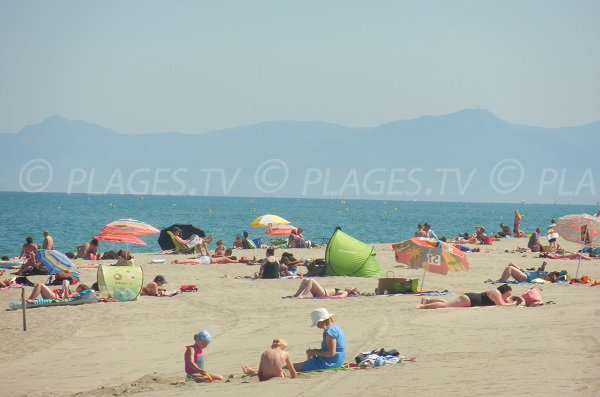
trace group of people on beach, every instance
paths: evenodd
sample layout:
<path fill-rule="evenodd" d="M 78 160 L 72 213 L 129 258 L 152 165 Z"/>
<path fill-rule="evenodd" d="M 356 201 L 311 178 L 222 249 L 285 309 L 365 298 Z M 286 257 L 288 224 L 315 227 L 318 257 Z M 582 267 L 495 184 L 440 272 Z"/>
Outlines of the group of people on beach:
<path fill-rule="evenodd" d="M 346 355 L 346 339 L 345 334 L 341 327 L 335 323 L 333 318 L 334 314 L 323 308 L 316 308 L 311 313 L 312 326 L 322 330 L 322 338 L 320 347 L 315 349 L 310 348 L 305 351 L 307 357 L 304 361 L 293 363 L 287 350 L 287 341 L 279 337 L 273 339 L 271 346 L 262 353 L 257 370 L 244 364 L 241 369 L 246 376 L 258 376 L 259 381 L 264 381 L 274 378 L 281 378 L 286 377 L 286 369 L 290 378 L 295 378 L 298 372 L 304 372 L 327 369 L 342 368 Z M 194 335 L 194 343 L 186 347 L 184 354 L 184 366 L 187 380 L 202 383 L 225 379 L 222 375 L 210 372 L 205 369 L 205 350 L 213 339 L 211 334 L 206 330 L 202 330 Z"/>

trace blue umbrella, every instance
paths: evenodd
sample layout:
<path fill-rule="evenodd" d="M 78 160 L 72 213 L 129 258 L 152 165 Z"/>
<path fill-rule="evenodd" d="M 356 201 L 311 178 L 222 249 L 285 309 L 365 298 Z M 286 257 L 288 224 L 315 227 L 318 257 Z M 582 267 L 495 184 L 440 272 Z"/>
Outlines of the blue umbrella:
<path fill-rule="evenodd" d="M 57 274 L 63 272 L 70 274 L 79 281 L 80 275 L 78 268 L 62 253 L 56 250 L 39 249 L 35 251 L 36 260 L 46 268 L 50 274 Z"/>

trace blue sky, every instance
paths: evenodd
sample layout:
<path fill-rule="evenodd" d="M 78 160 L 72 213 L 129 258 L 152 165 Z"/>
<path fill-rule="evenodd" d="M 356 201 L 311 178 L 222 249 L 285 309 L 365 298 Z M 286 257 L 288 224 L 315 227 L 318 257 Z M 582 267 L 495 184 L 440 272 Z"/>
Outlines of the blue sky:
<path fill-rule="evenodd" d="M 578 125 L 600 120 L 600 1 L 274 1 L 0 1 L 0 132 L 13 132 L 55 114 L 72 119 L 84 119 L 128 134 L 163 131 L 202 132 L 271 120 L 319 120 L 351 126 L 374 126 L 394 120 L 449 113 L 466 108 L 486 108 L 509 122 L 551 127 Z"/>

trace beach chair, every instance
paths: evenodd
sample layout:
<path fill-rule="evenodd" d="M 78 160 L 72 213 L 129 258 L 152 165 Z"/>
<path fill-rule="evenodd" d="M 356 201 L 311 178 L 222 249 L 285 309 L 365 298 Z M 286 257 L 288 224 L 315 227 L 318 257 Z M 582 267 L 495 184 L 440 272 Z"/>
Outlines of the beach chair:
<path fill-rule="evenodd" d="M 273 248 L 287 248 L 287 239 L 278 238 L 276 239 L 270 239 L 270 246 Z"/>
<path fill-rule="evenodd" d="M 174 245 L 174 252 L 176 253 L 191 254 L 195 254 L 196 252 L 196 247 L 194 247 L 190 248 L 186 246 L 181 244 L 175 237 L 175 235 L 171 232 L 173 231 L 167 231 L 167 234 L 171 239 Z"/>

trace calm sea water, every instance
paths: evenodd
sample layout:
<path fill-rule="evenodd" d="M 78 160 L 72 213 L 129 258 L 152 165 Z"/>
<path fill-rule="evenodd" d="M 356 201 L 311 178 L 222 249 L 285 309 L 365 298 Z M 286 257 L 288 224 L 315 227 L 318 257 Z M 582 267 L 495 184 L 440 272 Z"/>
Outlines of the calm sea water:
<path fill-rule="evenodd" d="M 268 213 L 280 215 L 296 226 L 303 226 L 305 238 L 319 242 L 329 237 L 338 224 L 347 233 L 363 241 L 371 243 L 395 242 L 412 237 L 418 223 L 429 222 L 438 236 L 452 236 L 467 231 L 472 232 L 475 225 L 484 225 L 488 231 L 499 231 L 498 224 L 502 222 L 512 226 L 514 209 L 518 209 L 523 214 L 522 227 L 528 233 L 539 227 L 546 228 L 552 218 L 574 213 L 596 213 L 596 206 L 573 205 L 467 203 L 360 200 L 220 197 L 174 196 L 89 195 L 80 194 L 0 192 L 0 255 L 17 256 L 27 236 L 32 236 L 36 243 L 41 244 L 43 230 L 47 229 L 54 237 L 57 250 L 65 252 L 74 251 L 76 245 L 89 240 L 107 223 L 122 218 L 134 218 L 148 223 L 160 229 L 175 223 L 191 223 L 231 245 L 236 235 L 247 229 L 253 238 L 262 237 L 267 240 L 263 229 L 251 229 L 248 224 L 257 216 Z M 141 237 L 148 246 L 129 245 L 132 252 L 154 252 L 160 249 L 156 241 L 158 235 Z M 100 242 L 100 251 L 124 248 L 124 244 Z"/>

